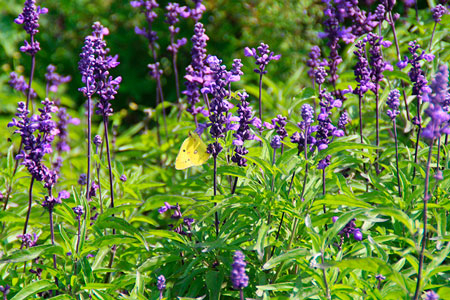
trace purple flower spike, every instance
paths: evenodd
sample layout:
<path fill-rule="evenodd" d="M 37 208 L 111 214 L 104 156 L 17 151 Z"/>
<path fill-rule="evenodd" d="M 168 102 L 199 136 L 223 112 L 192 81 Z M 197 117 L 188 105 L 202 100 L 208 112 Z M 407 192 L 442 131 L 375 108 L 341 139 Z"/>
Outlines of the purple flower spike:
<path fill-rule="evenodd" d="M 76 215 L 76 219 L 79 220 L 81 219 L 81 217 L 84 213 L 83 206 L 79 205 L 80 206 L 75 206 L 77 207 L 72 208 L 74 212 Z"/>
<path fill-rule="evenodd" d="M 450 134 L 450 129 L 448 122 L 450 119 L 450 115 L 444 110 L 444 106 L 448 100 L 448 81 L 449 77 L 448 68 L 445 66 L 440 66 L 439 70 L 434 79 L 431 85 L 432 94 L 424 94 L 424 101 L 429 101 L 429 106 L 425 111 L 428 116 L 430 116 L 431 120 L 427 125 L 422 134 L 423 137 L 429 139 L 435 139 L 439 138 L 443 134 Z"/>
<path fill-rule="evenodd" d="M 435 7 L 431 9 L 433 18 L 436 23 L 440 23 L 443 15 L 448 13 L 448 11 L 446 7 L 441 4 L 439 4 Z"/>
<path fill-rule="evenodd" d="M 189 10 L 189 17 L 193 19 L 196 22 L 198 22 L 201 18 L 203 14 L 203 13 L 206 9 L 206 7 L 202 4 L 202 0 L 193 0 L 195 7 Z"/>
<path fill-rule="evenodd" d="M 309 126 L 310 125 L 314 122 L 314 111 L 312 107 L 308 104 L 304 104 L 301 108 L 301 114 L 304 124 L 305 125 Z"/>
<path fill-rule="evenodd" d="M 25 31 L 30 35 L 31 39 L 31 44 L 25 40 L 24 42 L 25 46 L 20 47 L 20 50 L 34 56 L 40 49 L 40 46 L 38 41 L 33 37 L 40 31 L 38 30 L 39 24 L 39 18 L 41 14 L 46 14 L 48 11 L 48 9 L 43 7 L 36 7 L 36 0 L 26 0 L 25 2 L 23 11 L 14 21 L 16 24 L 23 25 Z"/>
<path fill-rule="evenodd" d="M 194 34 L 192 38 L 193 47 L 191 51 L 192 63 L 186 68 L 185 83 L 187 89 L 181 93 L 186 94 L 188 105 L 187 111 L 195 117 L 197 114 L 202 112 L 204 108 L 195 106 L 200 102 L 200 89 L 203 85 L 205 80 L 205 75 L 209 70 L 205 64 L 206 54 L 206 48 L 209 37 L 205 34 L 205 30 L 202 23 L 197 23 L 194 30 Z"/>
<path fill-rule="evenodd" d="M 55 72 L 56 68 L 56 67 L 50 64 L 47 68 L 47 72 L 45 75 L 45 77 L 49 91 L 56 93 L 59 85 L 69 82 L 71 80 L 71 76 L 62 76 Z"/>
<path fill-rule="evenodd" d="M 87 183 L 87 175 L 83 173 L 83 174 L 80 175 L 78 180 L 78 184 L 81 185 L 86 185 Z"/>
<path fill-rule="evenodd" d="M 127 180 L 127 176 L 124 174 L 122 174 L 119 179 L 123 182 L 126 182 Z"/>
<path fill-rule="evenodd" d="M 10 75 L 10 79 L 8 83 L 13 89 L 22 93 L 27 96 L 28 89 L 28 85 L 26 82 L 24 77 L 22 76 L 19 77 L 15 72 L 11 72 Z M 37 97 L 37 96 L 36 92 L 32 89 L 31 90 L 30 96 L 32 100 L 33 99 Z"/>
<path fill-rule="evenodd" d="M 399 113 L 400 99 L 399 101 L 400 96 L 400 92 L 399 91 L 395 89 L 396 90 L 392 90 L 389 94 L 386 102 L 388 106 L 391 109 L 387 110 L 387 115 L 392 119 L 390 120 L 394 120 Z"/>
<path fill-rule="evenodd" d="M 233 257 L 234 263 L 233 261 L 231 275 L 230 277 L 232 282 L 233 288 L 240 290 L 248 286 L 248 283 L 249 279 L 245 272 L 246 263 L 244 260 L 245 256 L 244 255 L 241 251 L 236 251 Z"/>
<path fill-rule="evenodd" d="M 265 69 L 268 63 L 273 60 L 279 60 L 281 57 L 281 55 L 274 55 L 274 52 L 270 52 L 269 47 L 267 44 L 261 43 L 259 47 L 258 46 L 256 51 L 253 47 L 251 50 L 248 46 L 244 50 L 244 55 L 248 57 L 252 57 L 251 56 L 255 58 L 255 63 L 258 67 L 259 68 L 254 70 L 254 71 L 259 74 L 266 74 L 267 72 Z"/>
<path fill-rule="evenodd" d="M 157 288 L 160 292 L 161 293 L 163 292 L 166 287 L 166 280 L 164 276 L 165 275 L 160 275 L 159 277 L 158 275 L 157 282 Z"/>
<path fill-rule="evenodd" d="M 281 148 L 281 144 L 282 145 L 280 136 L 276 135 L 275 135 L 272 140 L 270 144 L 273 149 L 277 149 Z"/>

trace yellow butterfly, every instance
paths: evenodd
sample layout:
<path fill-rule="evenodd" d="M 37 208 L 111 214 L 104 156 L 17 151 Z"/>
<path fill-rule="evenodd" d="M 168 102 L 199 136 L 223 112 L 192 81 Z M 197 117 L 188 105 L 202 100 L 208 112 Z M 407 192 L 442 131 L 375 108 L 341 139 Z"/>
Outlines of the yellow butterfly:
<path fill-rule="evenodd" d="M 189 137 L 184 141 L 180 149 L 176 159 L 175 166 L 176 169 L 179 170 L 185 169 L 194 166 L 198 166 L 204 164 L 208 160 L 210 156 L 207 152 L 207 148 L 204 142 L 202 141 L 197 133 L 189 133 Z"/>

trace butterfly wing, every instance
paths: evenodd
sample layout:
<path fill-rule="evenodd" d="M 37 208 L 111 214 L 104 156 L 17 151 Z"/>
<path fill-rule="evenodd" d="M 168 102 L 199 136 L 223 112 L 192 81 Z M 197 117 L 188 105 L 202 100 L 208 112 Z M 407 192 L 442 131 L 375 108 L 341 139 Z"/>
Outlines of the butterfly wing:
<path fill-rule="evenodd" d="M 189 152 L 193 166 L 198 166 L 203 164 L 208 160 L 210 156 L 211 155 L 207 153 L 207 147 L 205 144 L 198 135 L 198 134 L 194 133 L 192 134 L 191 134 L 190 138 L 192 138 L 192 152 Z"/>
<path fill-rule="evenodd" d="M 189 137 L 184 141 L 177 156 L 175 164 L 175 169 L 180 170 L 185 169 L 194 166 L 198 166 L 203 164 L 209 159 L 209 155 L 206 151 L 207 147 L 196 133 L 191 133 Z"/>

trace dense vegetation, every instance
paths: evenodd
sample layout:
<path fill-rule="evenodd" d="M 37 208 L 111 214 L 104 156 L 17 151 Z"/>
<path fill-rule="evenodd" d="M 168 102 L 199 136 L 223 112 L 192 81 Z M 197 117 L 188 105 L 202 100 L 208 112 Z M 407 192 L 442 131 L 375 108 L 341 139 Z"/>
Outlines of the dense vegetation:
<path fill-rule="evenodd" d="M 192 1 L 173 3 L 139 0 L 130 2 L 108 1 L 2 1 L 1 23 L 0 126 L 4 139 L 0 141 L 0 223 L 0 295 L 5 299 L 246 299 L 450 299 L 450 232 L 449 107 L 450 103 L 448 63 L 450 52 L 448 30 L 450 23 L 447 1 L 422 3 L 411 1 L 360 1 L 356 0 L 302 1 Z"/>

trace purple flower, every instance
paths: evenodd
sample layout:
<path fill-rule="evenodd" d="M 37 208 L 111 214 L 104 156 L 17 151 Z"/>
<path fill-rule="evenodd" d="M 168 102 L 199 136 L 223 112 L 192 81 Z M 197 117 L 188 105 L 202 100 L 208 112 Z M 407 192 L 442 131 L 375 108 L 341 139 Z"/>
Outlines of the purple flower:
<path fill-rule="evenodd" d="M 84 174 L 80 174 L 78 181 L 78 184 L 81 185 L 86 185 L 87 183 L 87 175 L 83 173 Z"/>
<path fill-rule="evenodd" d="M 59 85 L 69 82 L 71 80 L 71 76 L 62 76 L 55 72 L 56 68 L 56 67 L 50 64 L 47 68 L 47 73 L 45 74 L 45 78 L 47 82 L 47 86 L 49 91 L 56 93 Z"/>
<path fill-rule="evenodd" d="M 254 57 L 255 59 L 255 63 L 258 67 L 258 69 L 254 69 L 254 73 L 255 72 L 259 74 L 266 74 L 267 72 L 265 69 L 268 63 L 273 60 L 279 60 L 281 57 L 281 55 L 274 55 L 274 52 L 269 51 L 269 47 L 267 44 L 261 43 L 259 47 L 255 50 L 255 48 L 249 49 L 251 48 L 247 47 L 244 50 L 244 55 L 248 57 Z"/>
<path fill-rule="evenodd" d="M 241 70 L 241 69 L 243 65 L 240 59 L 234 59 L 233 61 L 232 68 L 229 75 L 229 79 L 227 79 L 231 82 L 236 82 L 240 80 L 240 76 L 244 74 Z"/>
<path fill-rule="evenodd" d="M 366 58 L 366 44 L 365 40 L 361 40 L 356 43 L 355 47 L 358 49 L 354 53 L 357 57 L 358 61 L 355 66 L 354 71 L 355 76 L 358 83 L 358 85 L 353 91 L 353 93 L 361 97 L 369 90 L 373 90 L 375 86 L 371 81 L 371 77 L 370 73 L 369 64 Z"/>
<path fill-rule="evenodd" d="M 276 135 L 275 135 L 270 143 L 271 147 L 274 149 L 279 149 L 281 146 L 282 145 L 280 136 Z"/>
<path fill-rule="evenodd" d="M 74 212 L 76 215 L 76 219 L 79 220 L 81 219 L 81 217 L 84 213 L 83 206 L 80 205 L 72 208 Z"/>
<path fill-rule="evenodd" d="M 375 91 L 378 87 L 380 81 L 384 78 L 383 73 L 386 70 L 392 70 L 392 66 L 387 62 L 384 61 L 381 50 L 381 46 L 388 47 L 392 44 L 389 42 L 383 41 L 383 38 L 376 35 L 370 32 L 365 39 L 365 42 L 368 42 L 371 46 L 369 50 L 370 58 L 369 62 L 370 68 L 370 77 L 373 83 L 372 91 L 376 92 Z"/>
<path fill-rule="evenodd" d="M 429 139 L 437 139 L 443 134 L 450 134 L 450 128 L 448 122 L 450 120 L 450 116 L 443 108 L 448 98 L 448 81 L 449 77 L 448 68 L 444 65 L 439 67 L 439 70 L 434 79 L 431 85 L 431 89 L 432 93 L 424 95 L 423 100 L 429 103 L 429 107 L 425 111 L 426 113 L 431 119 L 424 130 L 422 134 L 423 137 Z"/>
<path fill-rule="evenodd" d="M 301 108 L 301 114 L 303 121 L 303 126 L 310 126 L 314 121 L 314 111 L 312 107 L 308 104 L 304 104 Z"/>
<path fill-rule="evenodd" d="M 345 227 L 338 233 L 343 237 L 351 238 L 350 237 L 351 234 L 356 241 L 361 241 L 363 238 L 363 236 L 359 228 L 356 228 L 355 219 L 352 219 L 352 220 L 345 225 Z M 338 218 L 337 217 L 333 217 L 333 223 L 335 223 L 336 222 Z"/>
<path fill-rule="evenodd" d="M 157 282 L 157 287 L 160 292 L 162 292 L 166 287 L 166 280 L 164 276 L 165 275 L 160 275 L 159 277 L 158 275 Z"/>
<path fill-rule="evenodd" d="M 233 257 L 233 261 L 234 261 L 232 265 L 231 275 L 230 277 L 232 282 L 233 288 L 240 290 L 248 286 L 248 283 L 249 279 L 245 272 L 246 263 L 244 260 L 245 256 L 244 255 L 241 251 L 236 251 Z"/>
<path fill-rule="evenodd" d="M 330 165 L 331 161 L 331 155 L 327 155 L 325 158 L 325 159 L 320 160 L 318 164 L 317 169 L 319 169 L 323 170 Z"/>
<path fill-rule="evenodd" d="M 340 129 L 344 129 L 347 124 L 349 123 L 349 119 L 347 111 L 344 110 L 341 114 L 339 119 L 338 122 L 338 128 Z"/>
<path fill-rule="evenodd" d="M 23 149 L 15 158 L 17 160 L 22 159 L 22 165 L 25 165 L 31 175 L 38 181 L 44 181 L 44 188 L 51 188 L 56 182 L 58 176 L 55 172 L 51 170 L 41 162 L 45 154 L 52 153 L 52 144 L 55 135 L 60 131 L 56 128 L 56 124 L 52 119 L 52 113 L 57 112 L 57 107 L 53 105 L 53 102 L 47 99 L 42 101 L 43 107 L 38 109 L 41 114 L 28 117 L 29 112 L 25 107 L 25 103 L 21 102 L 18 103 L 18 109 L 16 115 L 18 118 L 13 118 L 7 127 L 17 127 L 15 133 L 19 133 L 22 137 Z"/>
<path fill-rule="evenodd" d="M 22 239 L 22 243 L 25 247 L 30 248 L 36 246 L 38 239 L 40 235 L 38 235 L 35 233 L 32 235 L 28 233 L 27 233 L 23 235 L 19 235 L 16 237 Z"/>
<path fill-rule="evenodd" d="M 448 13 L 448 11 L 446 7 L 441 4 L 439 4 L 435 6 L 435 7 L 431 9 L 433 18 L 436 23 L 440 23 L 441 19 L 443 15 Z"/>
<path fill-rule="evenodd" d="M 91 198 L 96 196 L 96 192 L 99 187 L 99 185 L 94 181 L 92 181 L 90 190 L 89 191 L 89 197 Z"/>
<path fill-rule="evenodd" d="M 425 294 L 426 297 L 425 300 L 438 300 L 439 298 L 438 294 L 437 294 L 433 291 L 432 290 L 428 290 Z"/>
<path fill-rule="evenodd" d="M 7 293 L 8 295 L 10 291 L 10 287 L 7 283 L 5 286 L 0 285 L 0 292 L 4 293 L 3 294 L 4 299 L 8 299 L 6 297 Z"/>
<path fill-rule="evenodd" d="M 68 137 L 68 133 L 67 128 L 69 124 L 78 125 L 79 125 L 80 121 L 78 118 L 73 118 L 66 112 L 66 108 L 62 107 L 60 107 L 58 111 L 57 116 L 59 120 L 57 124 L 57 128 L 59 132 L 57 135 L 58 139 L 58 141 L 56 144 L 56 148 L 59 153 L 63 152 L 67 152 L 70 151 L 70 147 L 67 142 Z"/>
<path fill-rule="evenodd" d="M 397 89 L 393 90 L 389 93 L 386 103 L 390 109 L 388 110 L 387 111 L 387 115 L 392 119 L 390 120 L 394 120 L 399 113 L 400 99 L 399 101 L 400 95 L 400 93 Z"/>
<path fill-rule="evenodd" d="M 120 76 L 115 78 L 109 75 L 111 69 L 115 68 L 119 63 L 117 60 L 119 56 L 113 56 L 107 55 L 109 51 L 103 38 L 104 36 L 109 34 L 109 30 L 98 22 L 95 22 L 92 27 L 92 35 L 85 37 L 85 44 L 80 55 L 79 68 L 82 78 L 82 82 L 86 85 L 79 89 L 85 96 L 90 97 L 95 93 L 99 96 L 96 113 L 105 116 L 111 116 L 113 112 L 110 101 L 114 99 L 122 79 Z"/>
<path fill-rule="evenodd" d="M 386 279 L 386 277 L 381 274 L 377 274 L 375 278 L 380 281 L 382 281 Z"/>
<path fill-rule="evenodd" d="M 375 12 L 376 20 L 380 22 L 386 20 L 386 10 L 384 5 L 383 4 L 379 4 L 376 9 Z"/>
<path fill-rule="evenodd" d="M 24 94 L 25 95 L 27 95 L 29 87 L 24 78 L 21 74 L 20 78 L 15 72 L 11 72 L 10 75 L 10 79 L 8 83 L 12 88 Z M 37 96 L 36 92 L 32 89 L 30 95 L 31 99 L 33 99 L 37 97 Z"/>
<path fill-rule="evenodd" d="M 126 182 L 127 180 L 127 176 L 124 174 L 122 174 L 119 179 L 123 182 Z"/>
<path fill-rule="evenodd" d="M 308 73 L 309 77 L 313 78 L 317 77 L 315 75 L 315 71 L 317 67 L 322 66 L 327 64 L 325 60 L 321 61 L 320 60 L 321 55 L 321 51 L 319 47 L 317 46 L 313 46 L 309 54 L 309 58 L 307 62 L 307 66 L 311 68 L 308 71 Z"/>
<path fill-rule="evenodd" d="M 186 69 L 186 76 L 184 77 L 187 81 L 185 83 L 187 89 L 183 92 L 187 97 L 188 106 L 187 111 L 194 116 L 203 111 L 203 107 L 197 108 L 196 104 L 200 102 L 200 88 L 203 86 L 205 74 L 208 70 L 204 62 L 206 58 L 206 46 L 209 39 L 205 32 L 205 30 L 202 23 L 197 23 L 194 30 L 194 34 L 192 38 L 193 47 L 191 51 L 192 62 Z"/>
<path fill-rule="evenodd" d="M 25 46 L 20 47 L 20 51 L 25 52 L 31 55 L 35 55 L 40 49 L 39 42 L 33 37 L 40 31 L 38 30 L 39 24 L 39 18 L 41 14 L 46 14 L 48 11 L 48 9 L 40 6 L 36 7 L 36 0 L 26 0 L 24 6 L 23 12 L 14 20 L 15 23 L 20 25 L 23 24 L 24 30 L 30 35 L 31 39 L 31 44 L 24 40 Z"/>
<path fill-rule="evenodd" d="M 193 19 L 196 23 L 197 22 L 201 19 L 203 13 L 206 9 L 204 5 L 202 4 L 202 0 L 193 0 L 195 7 L 189 10 L 189 17 Z"/>
<path fill-rule="evenodd" d="M 251 132 L 250 125 L 254 124 L 254 120 L 256 119 L 253 115 L 252 109 L 246 99 L 250 96 L 244 91 L 244 92 L 238 94 L 241 102 L 238 106 L 237 114 L 238 112 L 239 125 L 236 131 L 237 132 L 232 135 L 236 138 L 233 140 L 233 144 L 235 147 L 234 151 L 235 153 L 231 159 L 234 162 L 239 166 L 247 166 L 247 160 L 243 156 L 247 154 L 248 150 L 244 146 L 244 142 L 248 140 L 253 140 L 257 137 Z"/>
<path fill-rule="evenodd" d="M 152 25 L 155 20 L 158 16 L 155 11 L 155 8 L 159 7 L 158 3 L 154 0 L 140 0 L 136 1 L 131 1 L 130 3 L 131 7 L 140 8 L 142 13 L 144 14 L 148 24 L 149 28 L 148 30 L 144 29 L 140 29 L 139 27 L 135 27 L 136 34 L 145 36 L 149 41 L 153 45 L 158 38 L 156 32 L 152 31 Z"/>
<path fill-rule="evenodd" d="M 210 134 L 215 141 L 209 144 L 207 150 L 215 159 L 221 151 L 222 147 L 217 141 L 218 138 L 224 137 L 228 129 L 226 125 L 229 118 L 228 112 L 231 107 L 230 103 L 225 100 L 229 95 L 228 87 L 230 77 L 225 65 L 221 65 L 222 61 L 215 56 L 208 56 L 207 62 L 211 71 L 211 79 L 204 83 L 203 93 L 208 93 L 212 95 L 212 99 L 210 105 L 210 114 L 209 119 L 211 123 Z"/>

